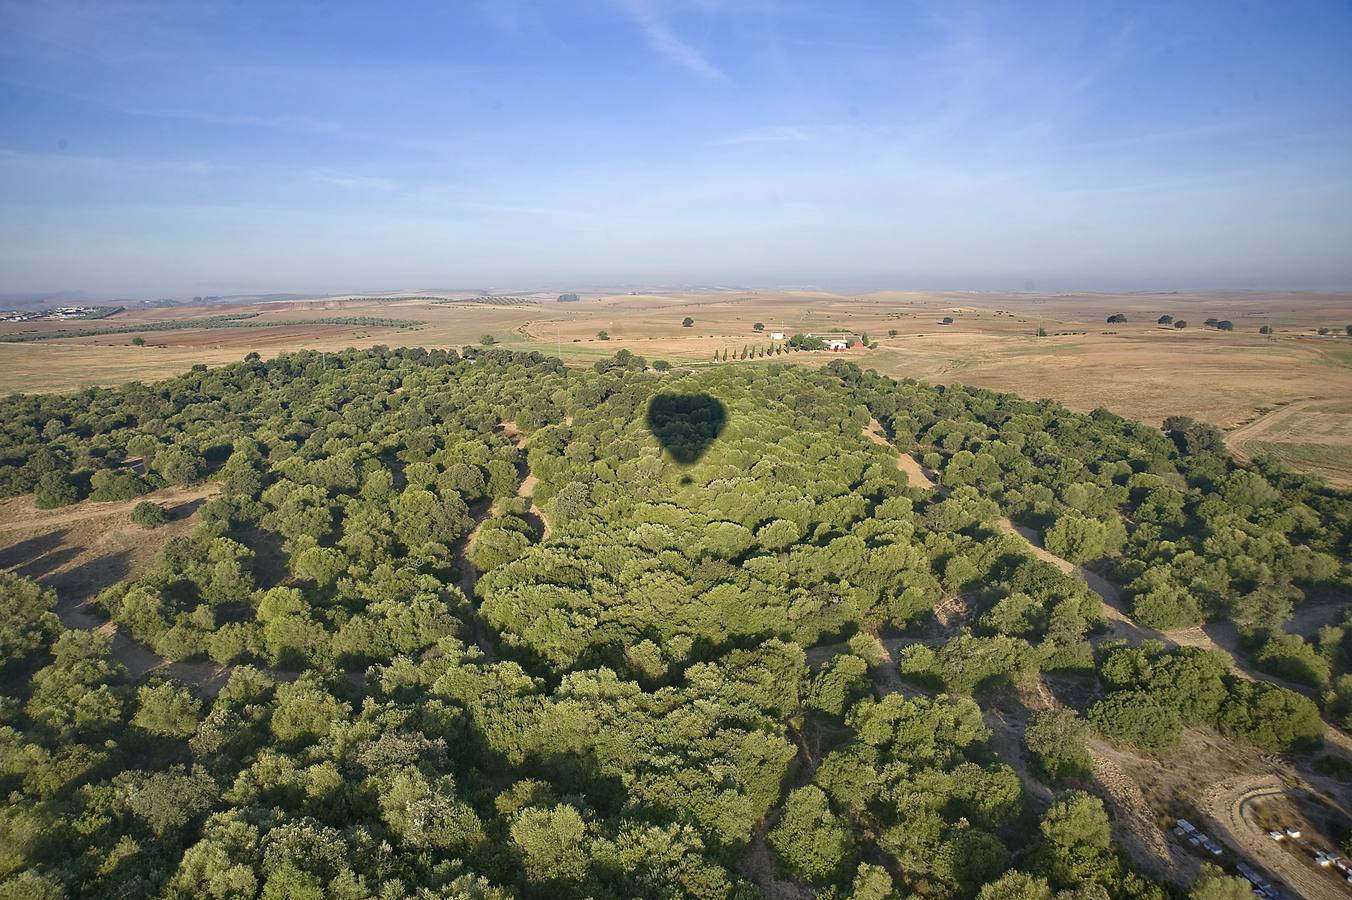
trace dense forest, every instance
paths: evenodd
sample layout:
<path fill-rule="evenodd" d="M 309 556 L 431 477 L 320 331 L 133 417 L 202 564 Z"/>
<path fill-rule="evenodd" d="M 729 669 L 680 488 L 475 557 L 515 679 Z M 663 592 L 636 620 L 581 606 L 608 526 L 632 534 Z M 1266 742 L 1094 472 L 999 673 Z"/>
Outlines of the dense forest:
<path fill-rule="evenodd" d="M 1267 464 L 1237 468 L 1209 425 L 1174 418 L 1162 429 L 982 390 L 892 380 L 838 361 L 818 371 L 777 364 L 656 372 L 626 351 L 583 372 L 532 352 L 374 349 L 337 354 L 297 353 L 190 372 L 162 383 L 0 399 L 0 496 L 31 494 L 39 507 L 132 500 L 169 485 L 216 484 L 188 534 L 167 540 L 153 566 L 99 593 L 96 606 L 124 633 L 169 660 L 210 660 L 230 670 L 218 693 L 156 673 L 131 680 L 102 633 L 63 629 L 51 590 L 1 572 L 0 897 L 253 898 L 755 897 L 768 880 L 790 880 L 826 897 L 1167 898 L 1188 890 L 1148 878 L 1112 841 L 1108 809 L 1093 788 L 1085 742 L 1095 735 L 1145 753 L 1169 753 L 1186 728 L 1210 729 L 1273 754 L 1318 748 L 1328 722 L 1352 727 L 1352 616 L 1306 640 L 1283 627 L 1302 606 L 1352 593 L 1352 498 Z M 1039 532 L 1047 549 L 1120 584 L 1134 620 L 1160 631 L 1210 621 L 1234 622 L 1253 665 L 1307 690 L 1237 678 L 1226 653 L 1109 637 L 1101 596 L 998 525 L 1004 516 Z M 1072 683 L 1079 702 L 1033 716 L 1023 737 L 1035 770 L 1020 774 L 995 752 L 980 702 L 1036 676 Z M 909 484 L 892 451 L 867 435 L 874 420 L 936 475 L 936 491 Z M 1213 872 L 1195 896 L 1243 896 Z M 155 527 L 148 501 L 128 527 Z M 1058 792 L 1037 803 L 1026 777 Z"/>

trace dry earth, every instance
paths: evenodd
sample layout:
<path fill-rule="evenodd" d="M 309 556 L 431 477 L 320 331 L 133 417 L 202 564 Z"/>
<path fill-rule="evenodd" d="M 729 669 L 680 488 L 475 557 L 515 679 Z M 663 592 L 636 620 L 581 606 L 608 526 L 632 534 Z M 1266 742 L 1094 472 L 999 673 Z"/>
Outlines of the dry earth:
<path fill-rule="evenodd" d="M 700 366 L 720 351 L 769 346 L 769 332 L 866 331 L 879 349 L 843 354 L 854 362 L 890 375 L 944 383 L 962 383 L 1058 400 L 1079 411 L 1101 406 L 1154 425 L 1170 414 L 1193 415 L 1235 432 L 1231 443 L 1241 454 L 1268 453 L 1340 485 L 1352 484 L 1352 337 L 1316 334 L 1321 327 L 1341 332 L 1352 320 L 1352 293 L 1217 292 L 1109 295 L 1087 294 L 884 292 L 857 296 L 805 291 L 763 291 L 631 294 L 582 293 L 582 302 L 557 304 L 554 291 L 533 291 L 515 305 L 490 305 L 465 292 L 446 294 L 457 302 L 341 296 L 319 301 L 129 311 L 87 327 L 190 318 L 233 312 L 261 312 L 260 319 L 306 319 L 342 314 L 419 320 L 426 323 L 414 330 L 334 325 L 145 332 L 146 347 L 132 347 L 132 334 L 0 345 L 0 391 L 62 390 L 171 376 L 196 363 L 220 364 L 237 360 L 251 350 L 267 356 L 292 349 L 336 350 L 380 344 L 460 348 L 490 333 L 504 347 L 560 355 L 571 364 L 588 364 L 623 347 L 648 358 Z M 841 355 L 822 352 L 776 356 L 774 360 L 817 366 Z M 0 323 L 0 332 L 81 326 L 69 323 Z M 1190 322 L 1184 331 L 1155 324 L 1164 313 Z M 1201 327 L 1207 317 L 1233 321 L 1232 333 Z M 1108 325 L 1104 319 L 1115 312 L 1127 314 L 1128 323 Z M 1271 337 L 1257 333 L 1263 324 L 1274 328 Z M 696 324 L 680 327 L 686 315 Z"/>
<path fill-rule="evenodd" d="M 117 632 L 90 604 L 99 591 L 122 580 L 139 577 L 151 565 L 162 546 L 170 539 L 187 533 L 194 523 L 197 508 L 220 488 L 215 483 L 185 488 L 166 488 L 126 502 L 96 503 L 90 501 L 52 510 L 37 510 L 28 496 L 10 498 L 0 502 L 0 568 L 33 579 L 57 592 L 57 614 L 67 628 L 99 630 L 112 637 L 112 654 L 135 679 L 152 670 L 162 670 L 182 680 L 214 690 L 223 682 L 225 671 L 211 663 L 169 663 L 143 645 Z M 131 508 L 145 499 L 166 507 L 170 521 L 152 530 L 130 524 Z"/>

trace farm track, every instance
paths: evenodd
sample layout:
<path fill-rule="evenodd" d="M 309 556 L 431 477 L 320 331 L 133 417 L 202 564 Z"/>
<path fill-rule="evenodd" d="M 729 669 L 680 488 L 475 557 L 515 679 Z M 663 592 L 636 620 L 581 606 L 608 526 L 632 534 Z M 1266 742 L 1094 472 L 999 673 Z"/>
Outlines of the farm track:
<path fill-rule="evenodd" d="M 1108 799 L 1114 813 L 1112 821 L 1114 836 L 1127 850 L 1136 863 L 1154 877 L 1166 881 L 1187 883 L 1195 879 L 1200 870 L 1200 863 L 1196 858 L 1168 839 L 1136 780 L 1131 777 L 1114 758 L 1115 750 L 1101 742 L 1093 741 L 1088 745 L 1093 762 L 1093 779 Z"/>
<path fill-rule="evenodd" d="M 130 500 L 101 503 L 86 500 L 72 506 L 48 510 L 34 509 L 28 496 L 12 498 L 0 503 L 0 534 L 21 531 L 36 531 L 44 528 L 69 525 L 100 519 L 120 517 L 128 518 L 132 509 L 140 502 L 147 501 L 176 505 L 209 498 L 220 490 L 219 484 L 207 483 L 185 488 L 168 488 L 143 495 Z"/>
<path fill-rule="evenodd" d="M 1308 900 L 1346 900 L 1350 892 L 1307 862 L 1286 851 L 1267 836 L 1266 832 L 1252 818 L 1252 806 L 1255 801 L 1268 797 L 1286 797 L 1289 791 L 1280 779 L 1272 775 L 1245 777 L 1219 782 L 1211 787 L 1203 802 L 1203 811 L 1214 823 L 1223 839 L 1242 849 L 1245 854 Z"/>
<path fill-rule="evenodd" d="M 1304 412 L 1321 401 L 1315 398 L 1293 400 L 1278 406 L 1237 427 L 1224 436 L 1224 441 L 1238 462 L 1247 463 L 1252 459 L 1245 449 L 1247 441 Z"/>

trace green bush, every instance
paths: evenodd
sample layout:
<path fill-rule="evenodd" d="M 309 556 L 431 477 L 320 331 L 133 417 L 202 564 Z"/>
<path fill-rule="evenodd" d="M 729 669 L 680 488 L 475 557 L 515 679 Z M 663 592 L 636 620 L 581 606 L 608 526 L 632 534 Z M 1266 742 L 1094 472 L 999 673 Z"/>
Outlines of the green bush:
<path fill-rule="evenodd" d="M 136 524 L 148 529 L 153 528 L 167 521 L 167 514 L 165 508 L 158 504 L 148 501 L 143 501 L 136 504 L 131 513 L 131 521 Z"/>
<path fill-rule="evenodd" d="M 91 475 L 91 488 L 90 499 L 99 502 L 126 501 L 146 493 L 152 488 L 149 483 L 134 472 L 123 470 L 114 470 L 100 469 Z"/>
<path fill-rule="evenodd" d="M 767 841 L 785 868 L 797 878 L 819 884 L 835 882 L 854 862 L 853 842 L 845 822 L 831 810 L 827 796 L 819 788 L 810 785 L 793 791 L 786 800 L 783 817 L 767 836 Z"/>
<path fill-rule="evenodd" d="M 41 475 L 38 479 L 34 493 L 34 504 L 40 509 L 49 509 L 73 504 L 80 500 L 80 492 L 71 478 L 60 472 L 50 471 Z"/>

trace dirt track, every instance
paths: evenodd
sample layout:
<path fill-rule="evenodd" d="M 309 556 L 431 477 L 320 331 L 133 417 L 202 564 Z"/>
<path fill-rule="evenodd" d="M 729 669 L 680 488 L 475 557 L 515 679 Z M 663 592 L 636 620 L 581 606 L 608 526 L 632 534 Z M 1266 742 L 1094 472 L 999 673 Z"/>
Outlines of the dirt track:
<path fill-rule="evenodd" d="M 1190 882 L 1199 870 L 1199 861 L 1165 836 L 1137 778 L 1122 768 L 1126 762 L 1136 768 L 1145 761 L 1129 751 L 1096 741 L 1090 743 L 1095 781 L 1109 801 L 1113 812 L 1115 838 L 1142 868 L 1165 880 Z M 1251 669 L 1239 651 L 1238 634 L 1232 625 L 1220 624 L 1166 633 L 1139 625 L 1128 614 L 1117 586 L 1093 571 L 1056 556 L 1041 545 L 1039 533 L 1001 516 L 996 522 L 1003 532 L 1022 538 L 1036 557 L 1057 567 L 1063 573 L 1080 576 L 1099 596 L 1111 629 L 1100 639 L 1123 638 L 1134 645 L 1151 638 L 1170 647 L 1184 645 L 1225 651 L 1233 658 L 1232 673 L 1239 677 L 1269 682 L 1308 695 L 1312 690 Z M 1230 842 L 1294 886 L 1302 884 L 1300 877 L 1314 877 L 1312 897 L 1343 896 L 1336 885 L 1305 867 L 1288 875 L 1293 865 L 1290 856 L 1274 849 L 1266 834 L 1236 818 L 1228 828 Z M 992 743 L 1003 759 L 1015 767 L 1036 798 L 1042 793 L 1021 759 L 1021 724 L 1005 720 L 1004 716 L 987 712 L 984 719 L 994 733 Z M 913 485 L 941 491 L 908 453 L 898 455 L 898 467 L 906 471 Z M 880 691 L 900 689 L 891 644 L 905 644 L 905 640 L 884 642 L 892 684 L 875 683 Z M 1327 745 L 1352 755 L 1352 738 L 1330 725 L 1326 739 Z M 892 448 L 875 419 L 864 431 L 871 442 Z M 1202 803 L 1205 811 L 1220 824 L 1230 814 L 1214 803 Z M 1193 778 L 1205 778 L 1205 765 L 1191 768 Z M 1045 694 L 1038 706 L 1053 706 L 1057 702 Z M 1226 797 L 1227 781 L 1213 788 Z M 1270 782 L 1281 785 L 1274 776 L 1263 776 Z M 1255 780 L 1251 777 L 1240 781 L 1243 787 Z M 920 477 L 910 474 L 913 467 Z"/>
<path fill-rule="evenodd" d="M 1257 863 L 1309 900 L 1346 900 L 1352 892 L 1302 859 L 1278 846 L 1252 818 L 1253 802 L 1266 797 L 1287 797 L 1287 787 L 1275 776 L 1244 777 L 1218 783 L 1209 790 L 1204 803 L 1204 811 L 1215 824 L 1219 837 L 1240 848 Z"/>
<path fill-rule="evenodd" d="M 1332 485 L 1345 488 L 1352 485 L 1346 461 L 1352 458 L 1352 406 L 1326 398 L 1311 397 L 1296 399 L 1278 405 L 1226 434 L 1224 439 L 1233 456 L 1243 464 L 1263 452 L 1272 452 L 1288 464 L 1299 462 L 1295 467 L 1320 475 Z M 1284 447 L 1295 453 L 1295 458 L 1289 458 L 1280 451 Z M 1320 451 L 1313 457 L 1306 454 L 1309 447 L 1317 447 Z"/>
<path fill-rule="evenodd" d="M 165 505 L 176 505 L 204 499 L 212 496 L 219 491 L 219 484 L 208 483 L 189 487 L 170 487 L 125 501 L 101 503 L 86 501 L 70 506 L 47 510 L 34 507 L 30 496 L 13 497 L 0 502 L 0 533 L 39 532 L 61 526 L 98 520 L 109 520 L 117 518 L 129 518 L 131 510 L 140 502 L 150 501 Z"/>
<path fill-rule="evenodd" d="M 899 452 L 895 459 L 897 468 L 907 475 L 909 484 L 925 490 L 935 490 L 936 485 L 917 460 L 907 452 Z M 885 437 L 881 423 L 876 419 L 871 419 L 865 431 L 865 435 L 873 442 L 897 453 L 897 448 Z"/>
<path fill-rule="evenodd" d="M 1284 426 L 1292 420 L 1296 419 L 1310 407 L 1320 401 L 1313 399 L 1297 399 L 1281 405 L 1260 415 L 1225 435 L 1224 439 L 1235 458 L 1242 463 L 1247 463 L 1251 458 L 1246 449 L 1247 443 L 1269 432 L 1284 436 L 1290 433 Z"/>
<path fill-rule="evenodd" d="M 1153 876 L 1166 881 L 1188 883 L 1195 879 L 1200 870 L 1200 862 L 1166 837 L 1138 782 L 1127 773 L 1116 760 L 1114 749 L 1098 741 L 1092 741 L 1089 748 L 1093 761 L 1093 774 L 1095 782 L 1109 799 L 1112 808 L 1114 837 L 1124 846 L 1135 861 Z"/>

